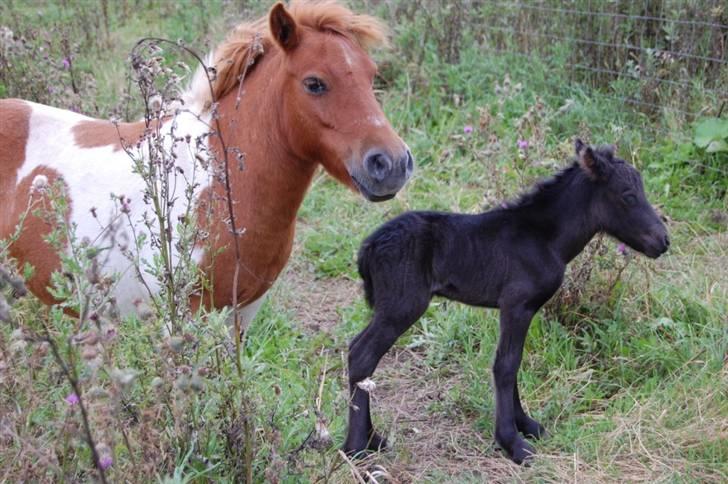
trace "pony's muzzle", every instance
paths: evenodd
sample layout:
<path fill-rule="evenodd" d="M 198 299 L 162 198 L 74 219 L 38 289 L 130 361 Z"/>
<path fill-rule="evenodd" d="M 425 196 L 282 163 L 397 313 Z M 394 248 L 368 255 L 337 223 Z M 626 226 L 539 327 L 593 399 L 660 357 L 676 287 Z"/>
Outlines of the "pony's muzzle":
<path fill-rule="evenodd" d="M 360 192 L 370 201 L 381 201 L 391 199 L 402 187 L 411 176 L 414 166 L 414 160 L 409 149 L 405 149 L 403 154 L 397 157 L 381 150 L 370 150 L 365 156 L 363 162 L 363 170 L 359 170 L 359 175 L 351 174 Z"/>
<path fill-rule="evenodd" d="M 390 178 L 395 178 L 404 176 L 406 181 L 413 171 L 414 161 L 410 150 L 406 149 L 404 155 L 394 160 L 389 154 L 379 151 L 373 151 L 367 154 L 364 161 L 364 165 L 368 175 L 373 180 L 380 183 L 385 181 Z"/>

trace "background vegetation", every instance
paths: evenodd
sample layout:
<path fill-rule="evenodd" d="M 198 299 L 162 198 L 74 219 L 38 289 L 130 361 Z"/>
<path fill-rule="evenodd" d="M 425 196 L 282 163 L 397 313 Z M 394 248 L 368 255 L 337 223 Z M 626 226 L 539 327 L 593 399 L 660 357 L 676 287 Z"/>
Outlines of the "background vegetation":
<path fill-rule="evenodd" d="M 393 48 L 375 55 L 380 62 L 379 95 L 389 117 L 417 157 L 417 173 L 404 191 L 389 203 L 371 206 L 321 173 L 301 209 L 294 256 L 246 336 L 240 377 L 225 342 L 224 313 L 189 322 L 172 339 L 160 337 L 162 314 L 145 314 L 102 327 L 107 336 L 102 342 L 72 339 L 73 321 L 26 298 L 14 306 L 12 322 L 0 324 L 0 481 L 94 481 L 94 464 L 81 427 L 79 404 L 51 346 L 30 336 L 46 329 L 81 380 L 99 455 L 110 481 L 236 481 L 252 473 L 255 481 L 471 481 L 490 480 L 599 481 L 624 480 L 724 482 L 728 477 L 728 213 L 728 125 L 721 119 L 726 69 L 719 61 L 706 64 L 613 52 L 567 39 L 611 31 L 614 22 L 535 13 L 496 2 L 356 1 L 351 6 L 383 17 L 394 31 Z M 375 425 L 387 430 L 393 450 L 352 466 L 337 453 L 346 428 L 346 345 L 370 317 L 360 294 L 354 261 L 359 242 L 379 224 L 406 209 L 435 209 L 475 212 L 516 195 L 535 180 L 566 164 L 576 135 L 596 143 L 611 142 L 642 171 L 649 197 L 667 218 L 673 241 L 670 253 L 656 262 L 618 250 L 615 241 L 599 238 L 573 263 L 564 288 L 532 323 L 520 379 L 523 402 L 552 435 L 536 445 L 539 455 L 531 467 L 512 466 L 493 445 L 494 406 L 489 370 L 497 337 L 497 313 L 438 300 L 382 363 L 375 377 Z M 21 2 L 12 0 L 0 4 L 0 97 L 17 96 L 102 117 L 139 118 L 141 101 L 130 83 L 127 55 L 138 38 L 153 35 L 181 41 L 205 53 L 240 19 L 264 13 L 270 2 L 225 0 L 172 2 L 158 0 Z M 653 47 L 726 60 L 725 35 L 652 29 L 625 18 L 609 42 L 630 43 L 647 38 Z M 727 24 L 724 4 L 708 1 L 608 2 L 609 12 L 675 18 L 701 14 L 706 22 Z M 523 3 L 589 10 L 592 1 Z M 647 74 L 643 76 L 595 76 L 594 68 Z M 556 31 L 568 40 L 527 41 L 535 35 Z M 654 79 L 690 81 L 680 88 Z M 98 372 L 88 372 L 90 361 L 99 361 Z M 574 63 L 592 68 L 581 76 Z M 175 49 L 167 49 L 164 56 L 175 61 Z"/>

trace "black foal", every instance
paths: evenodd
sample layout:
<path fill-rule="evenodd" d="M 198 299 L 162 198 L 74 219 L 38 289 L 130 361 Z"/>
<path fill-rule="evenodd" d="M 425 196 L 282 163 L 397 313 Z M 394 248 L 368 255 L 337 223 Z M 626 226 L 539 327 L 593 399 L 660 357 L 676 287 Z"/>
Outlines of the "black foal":
<path fill-rule="evenodd" d="M 544 428 L 523 411 L 517 388 L 517 375 L 527 332 L 533 316 L 561 285 L 566 266 L 598 232 L 605 232 L 654 259 L 667 251 L 669 241 L 666 228 L 646 198 L 639 171 L 626 162 L 616 157 L 612 146 L 590 147 L 576 140 L 577 160 L 550 180 L 545 181 L 515 203 L 477 215 L 424 212 L 408 212 L 386 223 L 364 241 L 359 253 L 358 263 L 367 301 L 373 309 L 373 320 L 351 343 L 349 349 L 349 380 L 351 396 L 348 434 L 344 450 L 350 454 L 383 448 L 387 443 L 374 430 L 371 422 L 369 393 L 356 385 L 372 375 L 381 358 L 401 335 L 426 311 L 432 296 L 441 296 L 471 305 L 500 309 L 500 336 L 493 367 L 496 401 L 496 441 L 516 463 L 522 462 L 535 451 L 518 433 L 537 438 L 544 435 Z"/>

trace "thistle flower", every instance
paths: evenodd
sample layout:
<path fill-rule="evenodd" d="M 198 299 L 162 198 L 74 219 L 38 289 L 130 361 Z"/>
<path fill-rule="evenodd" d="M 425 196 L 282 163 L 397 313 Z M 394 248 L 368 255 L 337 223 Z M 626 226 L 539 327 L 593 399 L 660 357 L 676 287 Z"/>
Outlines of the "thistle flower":
<path fill-rule="evenodd" d="M 617 247 L 617 253 L 622 256 L 627 256 L 629 252 L 628 248 L 627 247 L 624 243 L 620 243 Z"/>
<path fill-rule="evenodd" d="M 473 126 L 471 125 L 465 125 L 463 129 L 464 134 L 468 135 L 472 134 L 473 130 Z"/>
<path fill-rule="evenodd" d="M 376 387 L 376 385 L 374 381 L 369 378 L 367 378 L 357 383 L 357 386 L 361 389 L 369 393 L 373 391 Z"/>
<path fill-rule="evenodd" d="M 109 455 L 104 455 L 100 457 L 99 461 L 99 465 L 103 470 L 107 470 L 109 468 L 113 465 L 113 458 Z"/>
<path fill-rule="evenodd" d="M 133 369 L 124 369 L 114 368 L 110 373 L 111 378 L 119 387 L 123 388 L 127 388 L 134 380 L 138 374 L 138 371 Z"/>
<path fill-rule="evenodd" d="M 65 397 L 65 401 L 69 406 L 73 406 L 79 403 L 80 399 L 76 393 L 70 393 L 69 395 Z"/>

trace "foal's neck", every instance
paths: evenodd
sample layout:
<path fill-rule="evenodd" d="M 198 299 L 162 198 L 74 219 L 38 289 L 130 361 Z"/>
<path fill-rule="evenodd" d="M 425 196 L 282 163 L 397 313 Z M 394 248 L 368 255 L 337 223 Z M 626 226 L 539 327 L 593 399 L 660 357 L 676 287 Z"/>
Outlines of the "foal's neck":
<path fill-rule="evenodd" d="M 550 235 L 546 243 L 557 253 L 566 265 L 579 254 L 599 230 L 599 225 L 596 220 L 592 210 L 593 189 L 589 180 L 581 171 L 575 171 L 562 181 L 563 185 L 551 196 L 541 198 L 540 203 L 534 203 L 529 209 L 528 218 L 538 224 L 544 227 Z"/>

